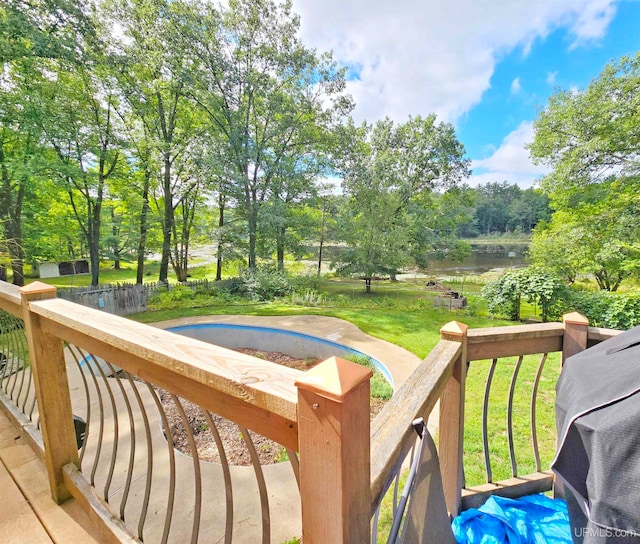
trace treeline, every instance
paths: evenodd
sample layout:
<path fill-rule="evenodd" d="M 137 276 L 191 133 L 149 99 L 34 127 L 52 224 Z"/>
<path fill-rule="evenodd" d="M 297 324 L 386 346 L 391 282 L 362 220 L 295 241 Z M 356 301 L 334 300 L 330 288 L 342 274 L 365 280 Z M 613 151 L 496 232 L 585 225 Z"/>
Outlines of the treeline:
<path fill-rule="evenodd" d="M 549 198 L 539 189 L 532 188 L 522 189 L 517 185 L 504 181 L 485 184 L 471 190 L 473 205 L 469 210 L 470 220 L 460 225 L 458 229 L 458 235 L 464 238 L 471 238 L 501 234 L 531 234 L 536 225 L 542 221 L 546 222 L 550 220 L 552 211 L 550 207 Z"/>

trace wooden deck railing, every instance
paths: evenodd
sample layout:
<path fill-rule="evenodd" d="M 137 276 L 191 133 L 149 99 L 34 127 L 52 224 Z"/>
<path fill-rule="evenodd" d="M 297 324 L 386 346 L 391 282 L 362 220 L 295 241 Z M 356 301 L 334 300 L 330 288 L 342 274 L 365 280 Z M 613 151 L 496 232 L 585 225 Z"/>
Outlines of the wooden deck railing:
<path fill-rule="evenodd" d="M 14 375 L 0 374 L 2 404 L 38 446 L 48 471 L 52 496 L 60 502 L 73 495 L 93 518 L 107 542 L 137 541 L 142 535 L 149 506 L 151 478 L 148 468 L 134 474 L 142 458 L 156 456 L 150 437 L 152 430 L 146 421 L 145 433 L 135 432 L 140 413 L 156 400 L 154 389 L 162 386 L 171 396 L 197 404 L 210 422 L 212 413 L 278 442 L 288 450 L 299 486 L 301 527 L 305 543 L 364 543 L 371 537 L 371 516 L 376 514 L 384 496 L 397 480 L 416 439 L 410 423 L 417 417 L 427 418 L 439 402 L 438 448 L 448 510 L 453 515 L 494 493 L 512 496 L 551 488 L 552 476 L 542 467 L 538 450 L 537 405 L 538 388 L 551 355 L 562 359 L 617 333 L 588 327 L 585 319 L 576 314 L 565 315 L 565 322 L 472 330 L 454 321 L 441 329 L 440 341 L 369 426 L 369 370 L 340 359 L 330 359 L 308 372 L 297 371 L 55 298 L 55 289 L 37 282 L 19 290 L 0 281 L 0 308 L 24 323 L 29 346 L 29 360 L 22 363 L 22 382 L 35 386 L 16 396 L 7 385 Z M 465 437 L 467 392 L 485 366 L 487 370 L 481 418 L 483 456 L 487 482 L 465 488 Z M 495 373 L 506 367 L 511 374 L 504 411 L 511 478 L 493 482 L 491 395 Z M 520 428 L 513 421 L 516 392 L 522 381 L 530 390 L 530 430 L 535 468 L 533 474 L 520 474 L 515 445 Z M 205 515 L 198 506 L 205 503 L 202 469 L 193 459 L 195 506 L 183 504 L 172 490 L 168 499 L 174 511 L 161 518 L 165 526 L 150 533 L 167 542 L 172 514 L 185 509 L 193 526 L 190 540 L 196 543 Z M 233 476 L 226 467 L 219 495 L 226 498 L 227 514 L 221 518 L 225 543 L 233 541 L 228 527 L 233 526 Z M 79 450 L 73 415 L 78 398 L 86 394 L 87 425 L 100 414 Z M 270 542 L 268 493 L 264 477 L 256 473 L 261 501 L 262 542 Z M 523 366 L 529 357 L 536 357 L 532 377 L 523 378 Z M 111 448 L 102 447 L 102 428 L 112 426 Z M 70 392 L 70 381 L 83 379 L 85 393 Z M 126 495 L 137 495 L 142 506 L 128 507 Z M 33 398 L 37 418 L 28 413 L 26 397 Z M 147 447 L 134 448 L 140 434 L 146 435 Z M 148 481 L 137 493 L 133 487 L 137 479 Z M 118 424 L 128 419 L 132 427 L 126 432 Z M 99 369 L 103 361 L 111 371 L 112 378 Z M 107 403 L 111 405 L 112 423 L 106 422 Z M 88 389 L 104 394 L 92 400 Z M 167 424 L 164 419 L 158 424 L 166 436 Z M 102 375 L 86 373 L 95 366 Z M 99 435 L 100 445 L 87 445 Z M 96 468 L 105 458 L 107 469 Z M 108 489 L 120 486 L 117 494 Z"/>
<path fill-rule="evenodd" d="M 552 489 L 553 474 L 541 466 L 537 422 L 538 390 L 549 356 L 557 352 L 558 366 L 568 357 L 586 348 L 616 335 L 619 331 L 589 327 L 585 317 L 574 313 L 565 316 L 562 323 L 548 323 L 477 329 L 470 329 L 454 321 L 442 327 L 440 341 L 372 423 L 371 453 L 372 457 L 371 505 L 374 518 L 372 542 L 376 542 L 377 513 L 384 496 L 395 481 L 395 489 L 388 492 L 397 497 L 401 470 L 416 439 L 411 426 L 412 419 L 421 417 L 426 420 L 439 400 L 438 446 L 445 498 L 452 517 L 462 510 L 480 505 L 492 494 L 514 497 Z M 476 379 L 479 374 L 469 372 L 476 363 L 488 366 L 483 398 L 474 400 L 482 403 L 481 427 L 486 480 L 484 484 L 464 487 L 465 451 L 463 440 L 469 421 L 465 421 L 465 395 L 470 379 Z M 502 415 L 506 421 L 502 423 L 506 430 L 511 478 L 494 482 L 492 476 L 491 425 L 496 423 L 489 415 L 493 376 L 498 365 L 508 365 L 511 373 Z M 515 445 L 517 429 L 514 423 L 514 406 L 517 385 L 529 388 L 529 429 L 535 473 L 519 474 Z M 537 357 L 532 368 L 533 372 L 523 378 L 521 371 L 525 358 Z M 553 411 L 553 404 L 548 404 L 547 408 Z M 476 420 L 472 427 L 479 427 Z"/>
<path fill-rule="evenodd" d="M 49 475 L 52 497 L 59 503 L 72 496 L 89 512 L 107 542 L 139 541 L 145 526 L 145 541 L 197 541 L 207 521 L 200 507 L 227 495 L 227 522 L 222 515 L 222 540 L 232 542 L 229 517 L 247 499 L 238 493 L 260 494 L 260 507 L 252 524 L 263 528 L 254 541 L 283 540 L 272 534 L 269 500 L 268 479 L 257 472 L 258 492 L 242 488 L 244 479 L 227 467 L 225 477 L 217 479 L 218 490 L 207 490 L 212 485 L 203 481 L 208 468 L 199 465 L 194 453 L 191 490 L 192 504 L 180 501 L 175 489 L 184 483 L 172 475 L 178 458 L 165 462 L 165 471 L 154 470 L 153 477 L 168 480 L 170 512 L 160 518 L 166 529 L 149 530 L 150 501 L 155 498 L 148 485 L 135 492 L 136 482 L 147 479 L 151 468 L 139 469 L 142 457 L 157 456 L 153 447 L 134 447 L 155 431 L 147 426 L 146 433 L 134 430 L 154 395 L 153 391 L 141 399 L 144 387 L 165 389 L 179 407 L 184 400 L 196 404 L 206 415 L 216 414 L 238 425 L 239 432 L 253 431 L 286 447 L 300 491 L 299 507 L 285 513 L 295 526 L 302 531 L 305 542 L 363 542 L 369 535 L 369 501 L 360 499 L 369 493 L 369 369 L 334 357 L 305 373 L 58 299 L 53 288 L 36 282 L 20 290 L 0 282 L 0 308 L 24 321 L 30 357 L 22 367 L 34 381 L 38 423 L 34 426 L 10 398 L 4 400 L 20 425 L 38 427 L 34 434 Z M 74 367 L 88 390 L 100 393 L 82 404 L 95 409 L 87 419 L 97 421 L 87 432 L 87 443 L 99 436 L 99 444 L 78 446 L 72 407 L 82 395 L 70 387 Z M 173 532 L 178 514 L 185 514 L 192 529 L 189 537 L 178 536 Z M 169 433 L 165 419 L 159 424 L 165 436 Z M 136 498 L 141 506 L 131 507 L 132 494 Z M 103 435 L 111 431 L 109 447 Z M 297 509 L 302 522 L 295 523 Z M 131 519 L 132 511 L 142 519 Z M 185 427 L 191 423 L 183 416 Z"/>

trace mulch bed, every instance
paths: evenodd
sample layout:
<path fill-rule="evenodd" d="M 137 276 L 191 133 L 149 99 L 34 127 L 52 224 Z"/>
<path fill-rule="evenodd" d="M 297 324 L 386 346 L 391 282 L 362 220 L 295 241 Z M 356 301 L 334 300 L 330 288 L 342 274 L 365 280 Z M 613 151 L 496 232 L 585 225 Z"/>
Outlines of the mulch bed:
<path fill-rule="evenodd" d="M 220 455 L 208 422 L 200 407 L 181 398 L 180 403 L 191 428 L 194 442 L 200 459 L 220 463 Z M 229 464 L 234 465 L 247 466 L 251 465 L 251 457 L 246 444 L 246 440 L 238 425 L 215 414 L 210 415 L 218 431 Z M 158 387 L 156 390 L 167 416 L 174 445 L 181 452 L 191 456 L 191 446 L 188 434 L 185 430 L 180 412 L 169 393 Z M 247 431 L 254 445 L 260 464 L 265 465 L 280 462 L 287 459 L 283 446 L 251 431 Z M 308 358 L 297 359 L 279 352 L 267 352 L 246 348 L 240 348 L 235 350 L 247 354 L 290 367 L 305 371 L 318 364 L 320 360 Z M 371 398 L 371 420 L 381 410 L 386 400 Z"/>

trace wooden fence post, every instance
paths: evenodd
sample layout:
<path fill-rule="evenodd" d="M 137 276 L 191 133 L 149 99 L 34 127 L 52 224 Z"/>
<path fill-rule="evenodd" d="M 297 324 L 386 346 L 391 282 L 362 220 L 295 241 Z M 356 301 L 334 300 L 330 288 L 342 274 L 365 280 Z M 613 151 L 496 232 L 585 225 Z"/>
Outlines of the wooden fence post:
<path fill-rule="evenodd" d="M 467 365 L 467 325 L 453 321 L 444 325 L 440 331 L 441 339 L 458 342 L 462 344 L 461 354 L 454 364 L 453 371 L 440 399 L 439 436 L 439 454 L 445 498 L 449 514 L 454 517 L 459 513 L 461 501 L 461 491 L 464 484 L 463 465 L 464 406 L 465 400 L 465 384 Z"/>
<path fill-rule="evenodd" d="M 20 289 L 22 300 L 23 313 L 29 350 L 31 370 L 34 380 L 41 429 L 44 446 L 44 459 L 48 474 L 52 498 L 60 504 L 72 496 L 64 484 L 62 468 L 68 463 L 72 463 L 79 467 L 78 452 L 75 434 L 70 396 L 62 340 L 43 331 L 38 316 L 30 312 L 30 302 L 56 297 L 56 288 L 40 282 L 34 282 Z"/>
<path fill-rule="evenodd" d="M 372 371 L 365 367 L 336 357 L 332 357 L 313 368 L 295 383 L 298 389 L 298 421 L 303 540 L 307 544 L 343 544 L 368 542 L 370 538 L 370 513 L 371 509 L 370 488 L 370 382 Z"/>
<path fill-rule="evenodd" d="M 584 350 L 587 348 L 588 332 L 588 319 L 584 316 L 576 312 L 563 315 L 563 321 L 565 329 L 563 339 L 562 366 L 567 358 Z"/>

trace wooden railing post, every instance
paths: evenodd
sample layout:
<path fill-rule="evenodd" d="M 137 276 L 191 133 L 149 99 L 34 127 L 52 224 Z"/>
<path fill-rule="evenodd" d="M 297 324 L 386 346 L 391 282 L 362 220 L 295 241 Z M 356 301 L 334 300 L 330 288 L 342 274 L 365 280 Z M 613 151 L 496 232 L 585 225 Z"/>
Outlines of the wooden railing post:
<path fill-rule="evenodd" d="M 460 357 L 455 361 L 453 371 L 440 399 L 439 436 L 439 454 L 445 498 L 448 510 L 451 516 L 455 516 L 459 513 L 461 501 L 461 491 L 464 484 L 463 479 L 463 444 L 464 422 L 465 385 L 467 362 L 467 325 L 453 321 L 440 328 L 441 339 L 460 342 L 462 346 Z"/>
<path fill-rule="evenodd" d="M 587 348 L 588 332 L 588 327 L 589 323 L 586 317 L 576 312 L 563 315 L 563 321 L 565 329 L 563 339 L 562 366 L 567 358 L 584 350 Z"/>
<path fill-rule="evenodd" d="M 300 462 L 300 488 L 302 512 L 303 541 L 307 544 L 340 544 L 369 542 L 370 536 L 370 380 L 372 373 L 370 369 L 339 358 L 333 357 L 316 366 L 295 383 L 298 388 L 298 427 Z"/>
<path fill-rule="evenodd" d="M 62 340 L 43 331 L 38 317 L 30 311 L 29 306 L 32 301 L 55 298 L 56 288 L 40 282 L 34 282 L 20 289 L 26 333 L 28 342 L 31 370 L 34 380 L 40 423 L 44 446 L 44 459 L 48 474 L 52 498 L 59 504 L 72 496 L 65 486 L 63 479 L 63 467 L 70 462 L 79 466 L 77 445 L 75 435 L 71 403 Z"/>

